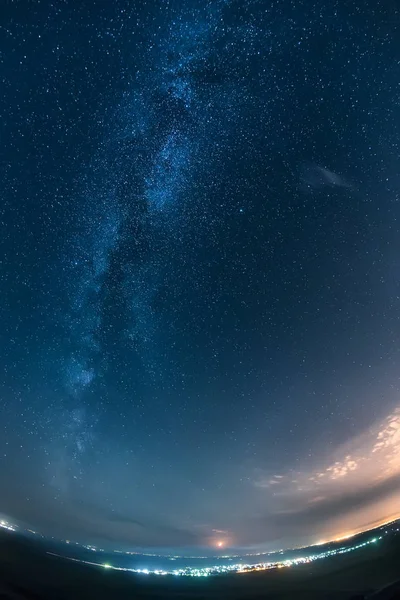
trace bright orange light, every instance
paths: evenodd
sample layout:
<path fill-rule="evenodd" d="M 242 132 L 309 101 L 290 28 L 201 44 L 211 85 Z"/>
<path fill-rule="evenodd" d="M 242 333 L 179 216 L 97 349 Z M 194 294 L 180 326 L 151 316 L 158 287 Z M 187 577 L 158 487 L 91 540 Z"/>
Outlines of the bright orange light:
<path fill-rule="evenodd" d="M 205 541 L 207 545 L 216 550 L 224 550 L 231 547 L 233 543 L 233 539 L 229 533 L 229 532 L 215 530 L 213 533 L 218 535 L 210 535 Z"/>
<path fill-rule="evenodd" d="M 340 537 L 335 538 L 333 541 L 338 542 L 344 540 L 349 539 L 357 535 L 357 532 L 352 533 L 346 534 L 345 534 Z"/>

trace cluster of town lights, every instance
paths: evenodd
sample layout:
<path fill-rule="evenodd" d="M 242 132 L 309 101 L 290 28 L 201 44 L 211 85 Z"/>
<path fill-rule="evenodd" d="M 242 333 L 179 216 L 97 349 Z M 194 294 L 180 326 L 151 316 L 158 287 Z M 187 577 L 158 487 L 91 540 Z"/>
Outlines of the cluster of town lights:
<path fill-rule="evenodd" d="M 185 567 L 171 570 L 165 569 L 130 568 L 115 566 L 108 563 L 94 562 L 76 558 L 67 557 L 51 552 L 46 553 L 72 561 L 92 565 L 106 569 L 136 573 L 142 575 L 165 575 L 199 577 L 207 577 L 213 575 L 233 573 L 248 573 L 252 572 L 286 568 L 298 565 L 310 563 L 314 561 L 352 552 L 377 542 L 382 539 L 383 535 L 372 538 L 362 543 L 346 547 L 342 546 L 338 548 L 332 549 L 295 558 L 278 560 L 270 562 L 261 562 L 254 564 L 232 563 L 228 565 L 216 565 L 204 567 Z M 10 531 L 17 531 L 18 527 L 5 520 L 0 520 L 0 527 Z M 96 553 L 104 550 L 91 545 L 83 545 L 83 547 Z M 129 552 L 113 551 L 122 554 L 128 554 L 135 555 L 140 553 L 134 552 Z M 29 529 L 25 531 L 44 537 L 35 531 Z M 169 560 L 175 560 L 183 557 L 175 557 L 170 556 Z M 147 554 L 147 556 L 158 556 L 157 554 Z M 70 544 L 70 540 L 65 540 L 65 544 Z M 392 531 L 400 532 L 398 528 Z M 235 556 L 225 557 L 226 558 L 235 558 Z M 346 536 L 346 540 L 351 536 Z M 388 533 L 387 529 L 384 533 Z M 75 544 L 80 545 L 76 541 Z"/>
<path fill-rule="evenodd" d="M 1 520 L 0 523 L 0 527 L 4 529 L 6 529 L 10 531 L 16 531 L 16 528 L 12 525 L 7 522 L 8 521 Z"/>
<path fill-rule="evenodd" d="M 101 566 L 106 569 L 111 569 L 136 573 L 146 575 L 168 575 L 198 577 L 205 577 L 213 575 L 232 573 L 249 573 L 251 572 L 285 568 L 308 563 L 325 558 L 347 553 L 354 551 L 375 543 L 382 539 L 382 536 L 375 537 L 365 542 L 349 547 L 343 547 L 316 554 L 284 560 L 279 562 L 268 562 L 253 564 L 238 564 L 214 566 L 199 568 L 187 567 L 179 569 L 169 570 L 157 570 L 116 567 L 109 564 L 103 564 L 84 561 L 77 559 L 70 559 L 76 561 L 94 565 Z"/>

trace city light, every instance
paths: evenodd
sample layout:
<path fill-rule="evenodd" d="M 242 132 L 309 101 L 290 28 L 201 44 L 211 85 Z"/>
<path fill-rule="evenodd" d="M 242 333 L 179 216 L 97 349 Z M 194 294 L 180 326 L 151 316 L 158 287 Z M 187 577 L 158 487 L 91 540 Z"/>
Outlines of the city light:
<path fill-rule="evenodd" d="M 6 521 L 5 520 L 1 520 L 0 523 L 0 527 L 7 530 L 12 531 L 16 531 L 16 527 L 13 525 L 12 525 Z"/>
<path fill-rule="evenodd" d="M 77 562 L 88 564 L 114 570 L 129 572 L 145 575 L 168 575 L 192 577 L 205 577 L 230 573 L 236 573 L 240 574 L 277 569 L 282 569 L 309 563 L 326 558 L 349 553 L 375 543 L 383 538 L 383 536 L 375 537 L 365 542 L 349 547 L 342 547 L 315 554 L 278 561 L 264 562 L 253 564 L 243 564 L 239 563 L 228 565 L 216 565 L 205 567 L 186 567 L 170 570 L 157 570 L 116 567 L 108 564 L 104 564 L 67 557 L 48 552 L 49 554 Z"/>
<path fill-rule="evenodd" d="M 291 558 L 285 558 L 290 551 L 276 551 L 272 553 L 263 553 L 263 552 L 222 556 L 215 556 L 214 560 L 224 560 L 233 561 L 228 564 L 212 564 L 208 566 L 200 567 L 185 566 L 180 568 L 162 569 L 156 569 L 115 566 L 109 563 L 99 562 L 66 556 L 48 551 L 47 554 L 72 561 L 104 568 L 105 569 L 129 572 L 141 575 L 172 575 L 178 577 L 204 577 L 232 573 L 240 574 L 278 569 L 283 569 L 309 563 L 331 557 L 346 554 L 377 543 L 390 533 L 396 534 L 399 530 L 397 521 L 374 529 L 375 536 L 353 545 L 345 546 L 351 535 L 343 536 L 341 546 L 336 540 L 336 546 L 332 547 L 332 542 L 328 542 L 325 550 L 320 546 L 294 549 L 290 552 L 302 552 L 302 556 L 298 556 Z M 153 553 L 143 553 L 131 551 L 113 551 L 121 554 L 134 556 L 163 558 L 170 561 L 189 559 L 212 561 L 211 557 L 169 555 L 163 556 Z M 30 529 L 20 529 L 15 525 L 4 519 L 0 521 L 0 527 L 9 531 L 33 534 L 43 538 L 42 534 Z M 64 540 L 66 546 L 76 545 L 92 553 L 107 552 L 103 549 L 92 545 Z M 214 542 L 215 547 L 221 548 L 225 546 L 226 541 L 221 539 Z M 263 560 L 259 557 L 271 557 L 271 560 Z"/>

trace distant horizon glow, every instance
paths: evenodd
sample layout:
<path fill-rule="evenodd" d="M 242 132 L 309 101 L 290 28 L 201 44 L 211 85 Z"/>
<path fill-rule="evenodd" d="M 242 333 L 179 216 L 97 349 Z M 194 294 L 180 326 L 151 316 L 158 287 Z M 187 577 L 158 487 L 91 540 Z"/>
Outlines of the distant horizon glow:
<path fill-rule="evenodd" d="M 268 555 L 272 555 L 294 551 L 303 550 L 319 546 L 329 545 L 335 543 L 344 542 L 358 536 L 373 532 L 386 526 L 390 526 L 400 521 L 400 512 L 396 517 L 389 520 L 382 521 L 368 528 L 343 535 L 338 536 L 328 540 L 322 540 L 316 543 L 311 543 L 306 546 L 298 546 L 283 548 L 275 548 L 274 550 L 253 552 L 246 552 L 247 548 L 241 548 L 242 552 L 223 555 L 216 555 L 208 554 L 204 556 L 198 554 L 192 555 L 167 554 L 152 552 L 145 552 L 145 549 L 128 550 L 124 551 L 120 549 L 110 549 L 101 548 L 88 544 L 81 544 L 75 541 L 50 538 L 58 543 L 64 543 L 67 545 L 75 545 L 94 552 L 104 552 L 138 556 L 143 556 L 173 559 L 232 559 L 232 558 Z M 29 528 L 25 529 L 21 528 L 14 523 L 11 519 L 0 521 L 0 527 L 11 532 L 28 533 L 44 538 L 42 534 Z M 219 541 L 214 545 L 219 548 L 223 547 L 223 542 Z M 105 569 L 111 566 L 107 563 L 101 563 Z M 398 527 L 396 531 L 400 531 Z"/>

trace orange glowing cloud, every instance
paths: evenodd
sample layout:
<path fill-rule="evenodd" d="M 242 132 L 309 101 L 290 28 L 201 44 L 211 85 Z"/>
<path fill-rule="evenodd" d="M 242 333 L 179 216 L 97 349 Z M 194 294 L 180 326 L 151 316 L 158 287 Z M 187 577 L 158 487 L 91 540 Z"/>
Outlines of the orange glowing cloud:
<path fill-rule="evenodd" d="M 335 537 L 342 532 L 352 532 L 372 526 L 383 520 L 397 516 L 400 510 L 400 406 L 384 419 L 360 435 L 355 437 L 332 453 L 333 459 L 326 463 L 312 466 L 307 470 L 286 472 L 278 475 L 264 474 L 253 483 L 262 493 L 269 489 L 268 500 L 270 511 L 267 517 L 278 527 L 280 522 L 284 526 L 295 528 L 308 524 L 308 530 L 313 532 L 318 538 Z"/>

